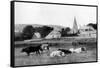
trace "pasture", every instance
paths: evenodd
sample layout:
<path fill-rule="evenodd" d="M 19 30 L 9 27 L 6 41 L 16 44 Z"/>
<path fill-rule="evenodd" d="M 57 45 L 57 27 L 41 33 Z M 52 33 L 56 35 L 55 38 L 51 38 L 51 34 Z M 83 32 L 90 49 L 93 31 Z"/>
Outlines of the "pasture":
<path fill-rule="evenodd" d="M 34 53 L 29 56 L 28 57 L 25 53 L 21 53 L 22 48 L 23 48 L 28 45 L 30 45 L 28 44 L 24 45 L 26 46 L 21 46 L 21 43 L 19 47 L 15 47 L 15 66 L 19 66 L 30 65 L 38 65 L 47 64 L 51 64 L 66 63 L 81 62 L 82 62 L 96 61 L 97 58 L 96 53 L 97 55 L 96 50 L 96 46 L 98 45 L 94 42 L 87 42 L 90 44 L 79 45 L 75 45 L 75 46 L 71 44 L 73 43 L 69 42 L 68 42 L 61 40 L 57 42 L 57 41 L 52 41 L 51 39 L 52 43 L 52 45 L 50 46 L 50 50 L 49 51 L 45 51 L 41 53 L 41 55 L 36 54 Z M 67 55 L 63 57 L 50 57 L 50 54 L 51 52 L 56 50 L 60 48 L 66 49 L 73 48 L 77 48 L 78 47 L 86 47 L 87 51 L 86 52 L 78 53 L 74 53 Z M 54 43 L 52 42 L 56 42 L 57 43 Z M 31 45 L 33 45 L 33 44 L 29 44 Z M 15 46 L 17 46 L 16 44 Z M 60 43 L 61 42 L 63 43 Z"/>

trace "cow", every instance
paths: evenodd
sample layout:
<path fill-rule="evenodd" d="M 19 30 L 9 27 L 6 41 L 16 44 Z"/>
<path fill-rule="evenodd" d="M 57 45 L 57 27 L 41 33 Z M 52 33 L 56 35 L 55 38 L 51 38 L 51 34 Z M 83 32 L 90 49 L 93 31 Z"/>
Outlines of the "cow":
<path fill-rule="evenodd" d="M 87 50 L 86 49 L 85 47 L 78 47 L 80 48 L 74 48 L 76 49 L 73 48 L 68 49 L 73 53 L 80 53 Z"/>
<path fill-rule="evenodd" d="M 42 49 L 45 50 L 49 50 L 49 44 L 47 43 L 43 43 L 42 45 Z"/>
<path fill-rule="evenodd" d="M 57 51 L 54 51 L 50 53 L 50 57 L 58 57 L 65 56 L 64 52 L 56 50 Z"/>
<path fill-rule="evenodd" d="M 70 48 L 69 51 L 71 51 L 73 54 L 75 52 L 74 49 L 75 48 Z"/>
<path fill-rule="evenodd" d="M 36 45 L 38 46 L 30 46 L 22 49 L 21 52 L 23 52 L 27 53 L 28 56 L 31 54 L 29 53 L 36 52 L 36 54 L 40 54 L 40 51 L 44 51 L 43 50 L 41 46 L 41 44 Z"/>
<path fill-rule="evenodd" d="M 57 49 L 60 51 L 64 52 L 66 54 L 70 54 L 73 53 L 69 50 L 63 49 Z"/>

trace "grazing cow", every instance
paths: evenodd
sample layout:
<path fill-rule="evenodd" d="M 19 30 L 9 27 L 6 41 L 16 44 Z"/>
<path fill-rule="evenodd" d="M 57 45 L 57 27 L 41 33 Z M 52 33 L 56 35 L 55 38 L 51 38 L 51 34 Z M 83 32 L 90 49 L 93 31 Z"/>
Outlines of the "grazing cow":
<path fill-rule="evenodd" d="M 31 54 L 29 53 L 36 52 L 36 54 L 40 54 L 40 51 L 43 51 L 42 47 L 41 49 L 41 44 L 37 45 L 39 46 L 31 46 L 24 48 L 23 48 L 21 52 L 23 52 L 27 53 L 28 56 Z"/>
<path fill-rule="evenodd" d="M 53 51 L 50 55 L 50 57 L 58 57 L 65 56 L 64 52 L 60 51 L 56 50 L 58 51 Z"/>
<path fill-rule="evenodd" d="M 85 47 L 79 47 L 81 48 L 79 48 L 73 49 L 75 48 L 68 49 L 73 53 L 80 53 L 87 50 L 86 49 Z"/>
<path fill-rule="evenodd" d="M 70 54 L 73 53 L 69 50 L 63 49 L 57 49 L 60 51 L 64 52 L 66 54 Z"/>

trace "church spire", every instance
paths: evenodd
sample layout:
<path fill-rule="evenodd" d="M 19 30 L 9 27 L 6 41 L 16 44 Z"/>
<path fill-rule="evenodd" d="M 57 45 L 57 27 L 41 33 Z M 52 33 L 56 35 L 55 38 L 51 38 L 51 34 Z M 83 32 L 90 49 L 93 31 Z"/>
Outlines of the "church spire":
<path fill-rule="evenodd" d="M 78 32 L 78 28 L 77 24 L 76 17 L 74 17 L 73 29 L 73 33 L 77 33 Z"/>

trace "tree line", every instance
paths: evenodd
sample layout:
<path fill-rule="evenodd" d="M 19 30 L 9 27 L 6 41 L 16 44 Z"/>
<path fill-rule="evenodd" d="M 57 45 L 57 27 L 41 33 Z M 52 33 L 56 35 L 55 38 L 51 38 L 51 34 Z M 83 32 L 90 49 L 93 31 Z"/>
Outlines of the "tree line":
<path fill-rule="evenodd" d="M 17 36 L 15 32 L 15 39 L 14 37 L 15 41 L 21 41 L 29 39 L 33 39 L 32 38 L 35 32 L 37 32 L 41 34 L 41 38 L 43 38 L 50 33 L 53 29 L 52 27 L 46 26 L 38 27 L 34 27 L 31 25 L 27 25 L 27 26 L 23 28 L 22 33 L 18 33 Z"/>
<path fill-rule="evenodd" d="M 55 28 L 47 26 L 38 27 L 34 27 L 31 25 L 26 25 L 28 26 L 24 27 L 21 33 L 15 33 L 15 35 L 14 40 L 17 41 L 21 41 L 29 39 L 33 39 L 32 38 L 35 32 L 39 32 L 41 36 L 41 38 L 44 38 Z M 65 37 L 69 36 L 68 32 L 72 30 L 68 27 L 64 28 L 62 28 L 60 32 L 62 37 L 64 37 L 67 36 Z M 92 27 L 96 30 L 97 30 L 97 24 L 96 24 L 91 23 L 87 24 L 87 26 L 91 26 Z M 73 36 L 72 34 L 71 36 Z"/>

